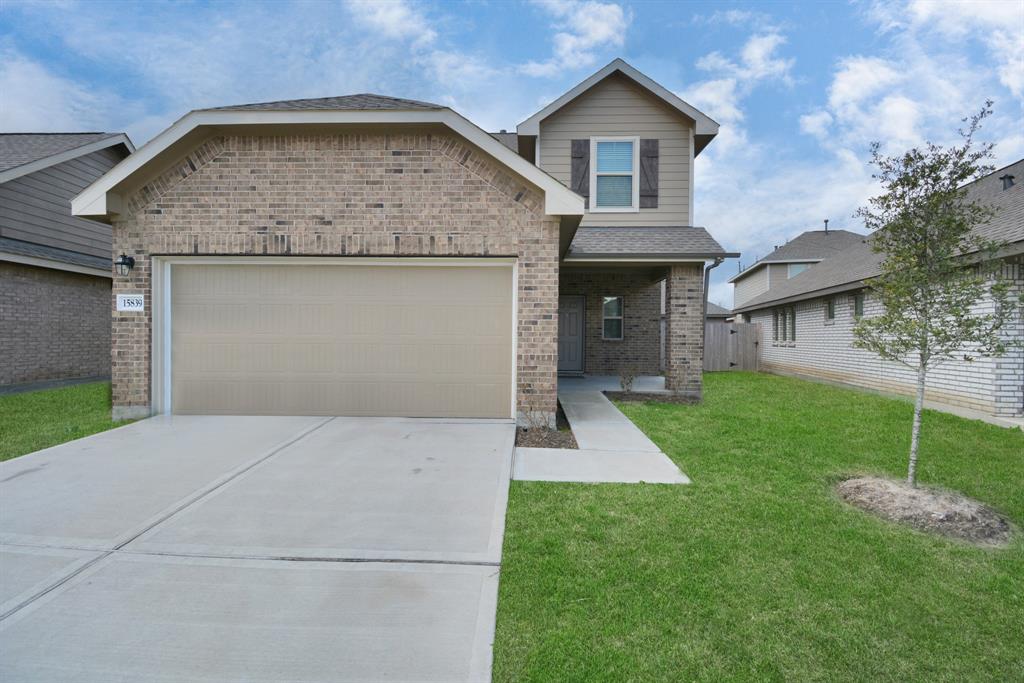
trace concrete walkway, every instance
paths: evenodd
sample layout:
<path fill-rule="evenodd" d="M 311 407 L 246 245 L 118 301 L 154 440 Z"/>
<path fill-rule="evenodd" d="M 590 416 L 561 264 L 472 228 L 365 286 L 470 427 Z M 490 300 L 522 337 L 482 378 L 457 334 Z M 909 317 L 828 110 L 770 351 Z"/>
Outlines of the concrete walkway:
<path fill-rule="evenodd" d="M 515 429 L 510 421 L 411 420 L 376 418 L 231 417 L 177 416 L 152 418 L 0 464 L 0 680 L 8 681 L 489 681 L 503 531 Z"/>
<path fill-rule="evenodd" d="M 687 484 L 691 481 L 656 445 L 599 391 L 591 390 L 581 383 L 566 387 L 560 383 L 559 400 L 580 449 L 516 448 L 512 478 L 517 480 L 595 483 L 650 483 Z"/>

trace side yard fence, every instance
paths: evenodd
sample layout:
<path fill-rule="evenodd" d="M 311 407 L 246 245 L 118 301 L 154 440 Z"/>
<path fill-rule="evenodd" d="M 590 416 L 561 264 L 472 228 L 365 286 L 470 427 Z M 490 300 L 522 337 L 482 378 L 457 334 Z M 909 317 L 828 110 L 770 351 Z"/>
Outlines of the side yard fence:
<path fill-rule="evenodd" d="M 756 371 L 758 367 L 757 360 L 757 352 L 759 341 L 759 325 L 753 323 L 719 322 L 706 322 L 706 330 L 704 356 L 704 371 L 749 370 Z"/>

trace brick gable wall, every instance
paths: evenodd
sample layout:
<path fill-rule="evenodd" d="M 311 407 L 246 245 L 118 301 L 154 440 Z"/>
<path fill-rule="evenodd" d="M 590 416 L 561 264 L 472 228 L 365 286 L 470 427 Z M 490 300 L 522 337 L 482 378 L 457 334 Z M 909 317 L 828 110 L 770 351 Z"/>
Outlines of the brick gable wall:
<path fill-rule="evenodd" d="M 115 277 L 114 293 L 151 292 L 151 255 L 394 256 L 515 256 L 518 260 L 518 308 L 517 407 L 521 415 L 554 420 L 557 354 L 558 219 L 544 214 L 544 194 L 454 134 L 420 129 L 411 132 L 259 137 L 233 136 L 211 138 L 126 199 L 127 214 L 114 221 L 114 251 L 134 256 L 137 264 L 128 278 Z M 152 305 L 143 313 L 114 313 L 112 365 L 114 413 L 121 418 L 150 412 Z"/>

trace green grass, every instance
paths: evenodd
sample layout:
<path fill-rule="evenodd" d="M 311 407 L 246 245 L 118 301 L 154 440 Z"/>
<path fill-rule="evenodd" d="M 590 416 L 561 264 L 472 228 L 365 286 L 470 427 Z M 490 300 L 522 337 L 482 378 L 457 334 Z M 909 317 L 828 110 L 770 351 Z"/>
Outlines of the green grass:
<path fill-rule="evenodd" d="M 832 491 L 835 481 L 854 473 L 904 476 L 912 410 L 907 402 L 793 379 L 750 373 L 717 373 L 706 376 L 705 401 L 702 405 L 626 404 L 620 407 L 695 481 L 691 486 L 512 483 L 501 578 L 494 669 L 495 681 L 1024 681 L 1024 543 L 1019 536 L 1007 550 L 979 549 L 884 522 L 843 504 Z M 991 504 L 1020 525 L 1024 520 L 1024 433 L 929 411 L 925 415 L 919 474 L 921 483 L 953 488 Z"/>
<path fill-rule="evenodd" d="M 111 419 L 110 382 L 98 382 L 4 396 L 0 396 L 0 462 L 31 452 L 109 429 L 125 423 L 114 423 Z"/>

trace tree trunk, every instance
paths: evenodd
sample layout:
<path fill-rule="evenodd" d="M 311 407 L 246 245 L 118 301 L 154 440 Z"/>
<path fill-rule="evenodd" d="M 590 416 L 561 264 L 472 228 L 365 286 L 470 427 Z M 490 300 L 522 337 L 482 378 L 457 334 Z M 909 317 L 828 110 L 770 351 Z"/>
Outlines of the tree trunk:
<path fill-rule="evenodd" d="M 916 473 L 922 412 L 925 390 L 926 368 L 922 363 L 918 369 L 916 398 L 915 402 L 907 481 L 912 486 L 916 486 Z"/>

